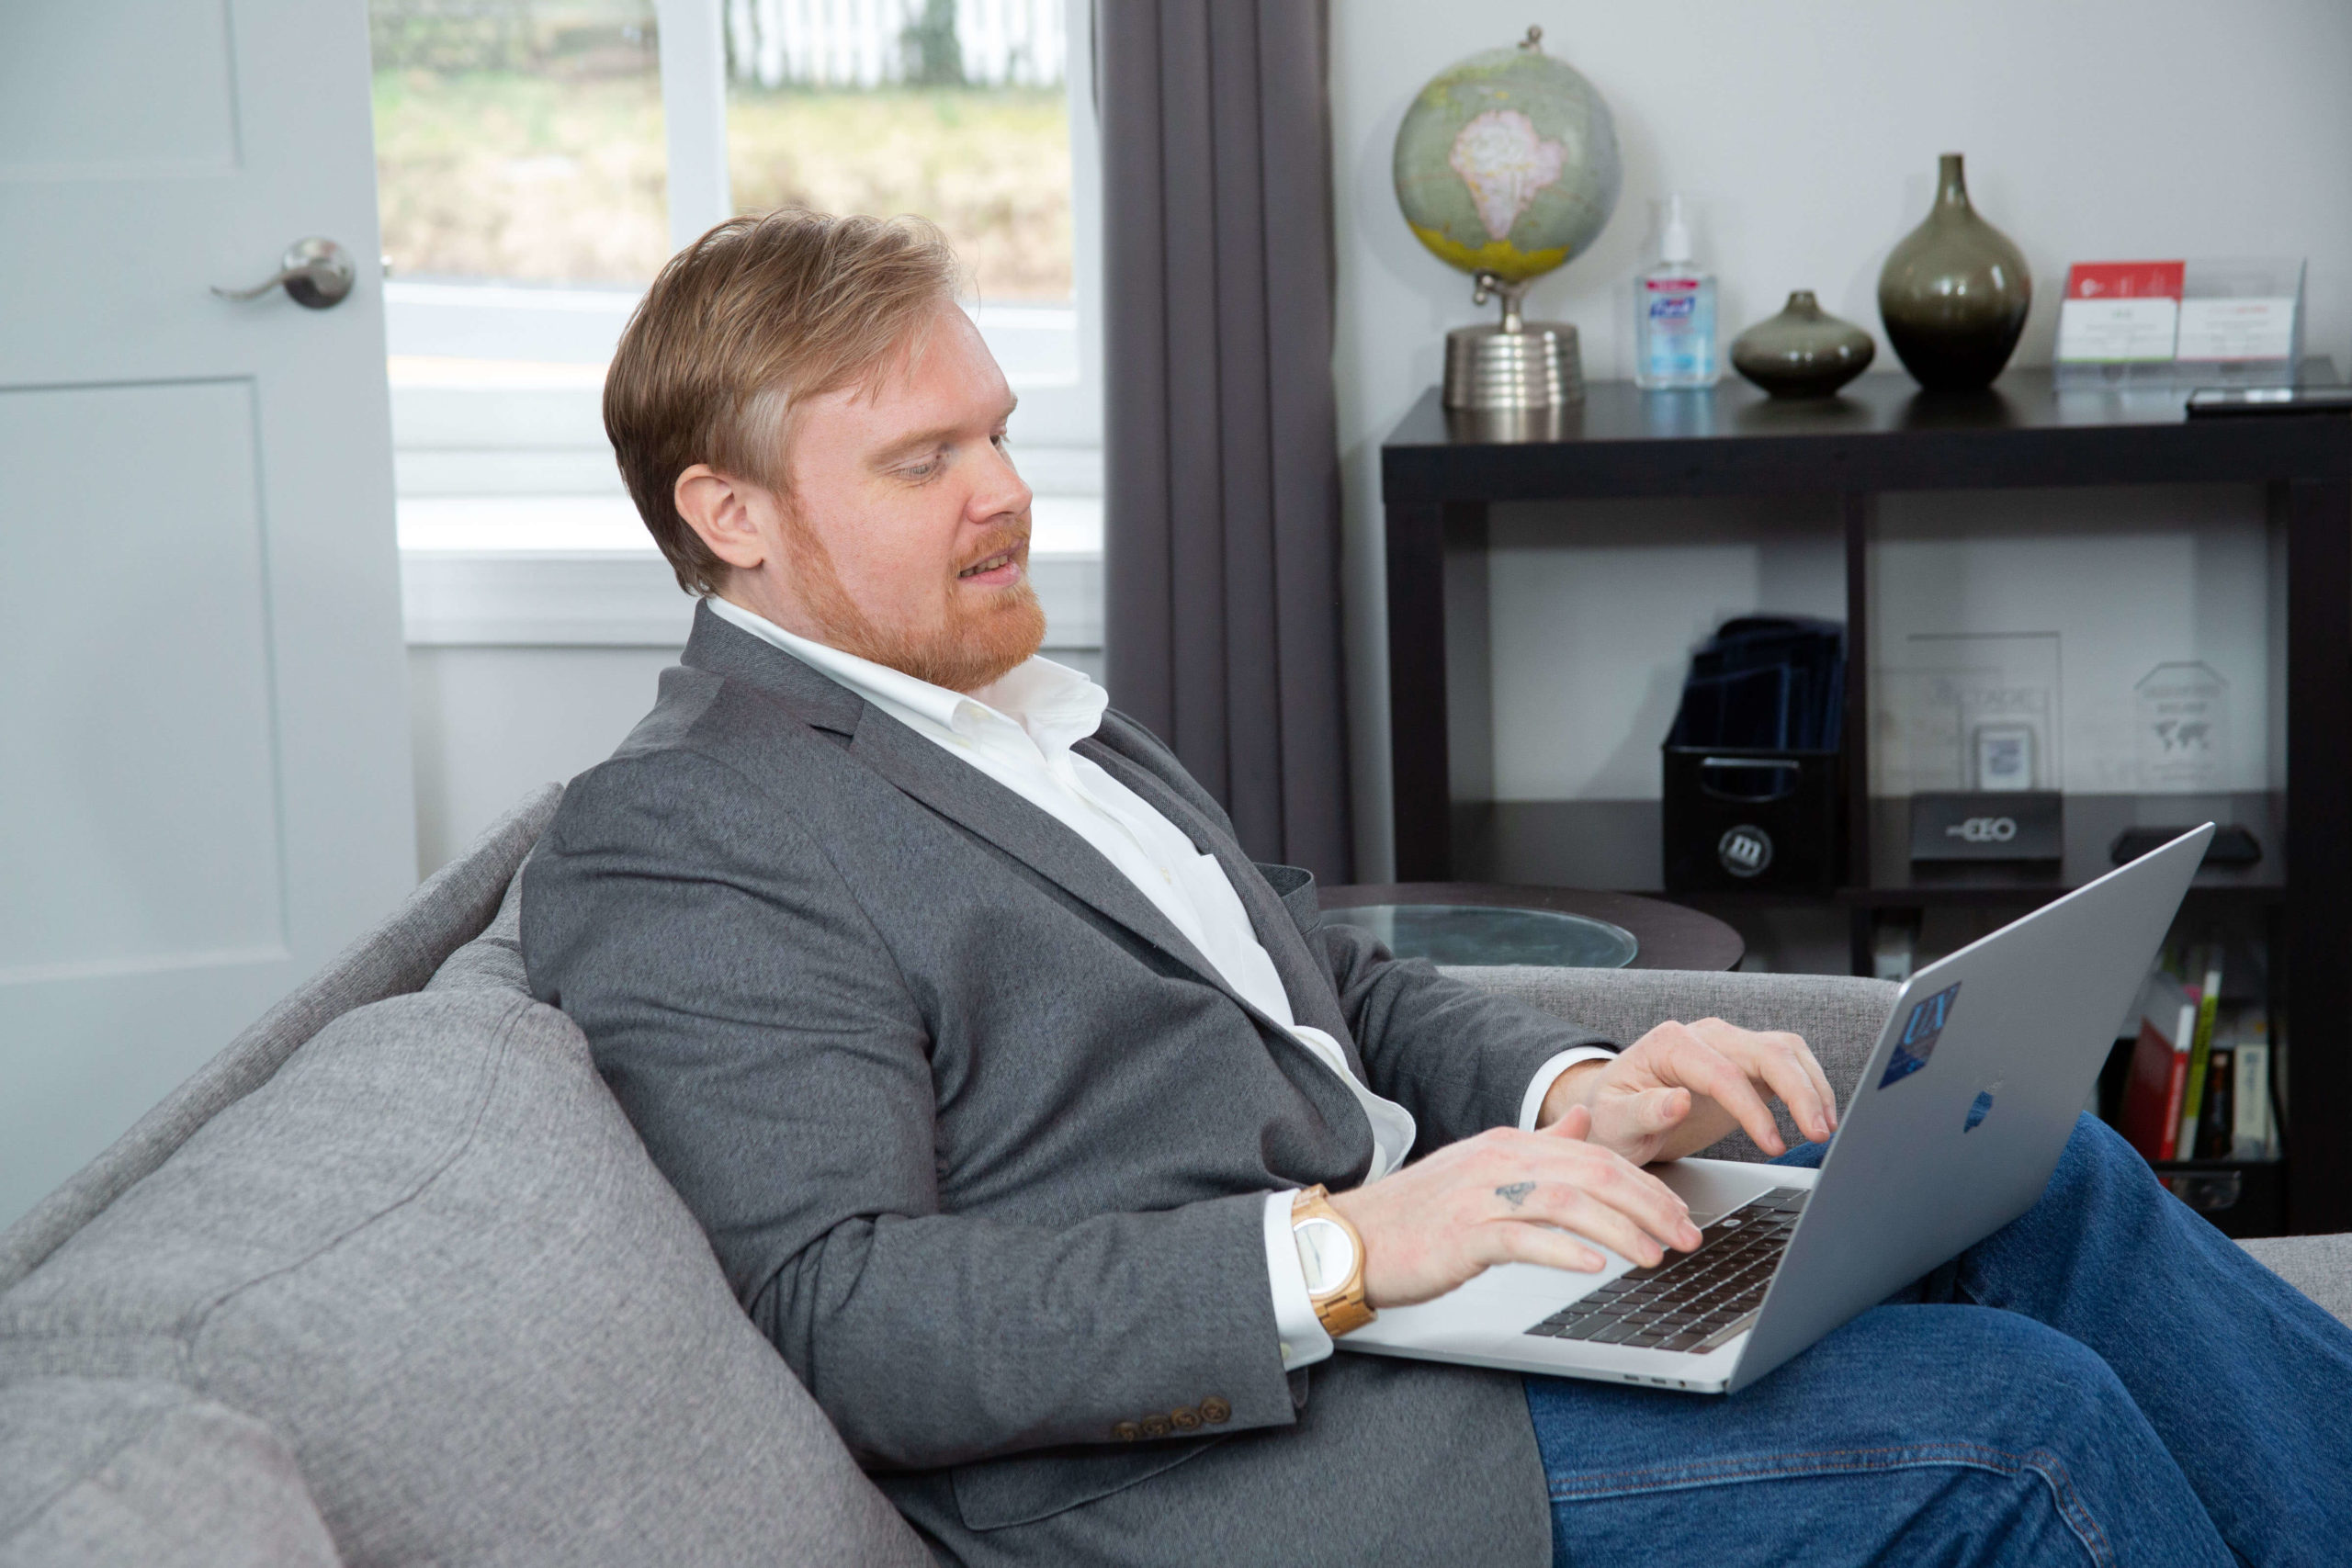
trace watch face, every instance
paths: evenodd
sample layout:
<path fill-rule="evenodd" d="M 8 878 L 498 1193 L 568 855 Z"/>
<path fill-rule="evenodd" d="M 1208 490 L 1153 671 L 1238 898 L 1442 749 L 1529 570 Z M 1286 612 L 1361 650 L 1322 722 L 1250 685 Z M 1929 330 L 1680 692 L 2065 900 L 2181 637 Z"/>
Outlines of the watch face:
<path fill-rule="evenodd" d="M 1342 1288 L 1355 1266 L 1355 1246 L 1347 1230 L 1330 1219 L 1316 1216 L 1294 1225 L 1294 1233 L 1309 1295 L 1319 1297 Z"/>

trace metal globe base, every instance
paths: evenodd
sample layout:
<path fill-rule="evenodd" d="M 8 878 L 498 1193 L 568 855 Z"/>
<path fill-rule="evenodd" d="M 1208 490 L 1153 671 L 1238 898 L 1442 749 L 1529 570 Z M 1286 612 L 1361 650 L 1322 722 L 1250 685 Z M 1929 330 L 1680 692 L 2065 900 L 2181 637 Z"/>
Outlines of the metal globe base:
<path fill-rule="evenodd" d="M 1577 327 L 1564 322 L 1527 322 L 1521 318 L 1521 302 L 1531 280 L 1506 282 L 1488 273 L 1476 274 L 1474 303 L 1484 304 L 1491 294 L 1500 299 L 1503 314 L 1500 322 L 1453 329 L 1447 333 L 1442 403 L 1448 410 L 1504 413 L 1580 405 L 1585 396 Z"/>
<path fill-rule="evenodd" d="M 1518 333 L 1489 325 L 1454 329 L 1447 333 L 1442 403 L 1449 410 L 1512 412 L 1580 404 L 1584 395 L 1577 328 L 1569 323 L 1525 323 Z"/>

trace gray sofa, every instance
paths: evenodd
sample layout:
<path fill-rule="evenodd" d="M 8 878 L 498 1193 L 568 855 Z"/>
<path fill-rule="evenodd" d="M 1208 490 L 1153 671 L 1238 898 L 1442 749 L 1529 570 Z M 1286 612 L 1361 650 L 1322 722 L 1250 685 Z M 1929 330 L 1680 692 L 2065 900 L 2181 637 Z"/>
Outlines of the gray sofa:
<path fill-rule="evenodd" d="M 261 1020 L 98 1159 L 0 1237 L 0 1568 L 62 1563 L 212 1564 L 927 1562 L 925 1549 L 861 1474 L 812 1402 L 737 1307 L 695 1222 L 652 1166 L 596 1075 L 576 1027 L 526 995 L 515 937 L 517 868 L 560 798 L 552 786 L 524 804 L 322 974 Z M 1821 977 L 1491 970 L 1469 977 L 1627 1038 L 1663 1017 L 1708 1013 L 1806 1032 L 1840 1084 L 1850 1082 L 1888 1005 L 1885 985 Z M 2256 1255 L 2341 1316 L 2352 1317 L 2352 1237 L 2253 1243 Z"/>

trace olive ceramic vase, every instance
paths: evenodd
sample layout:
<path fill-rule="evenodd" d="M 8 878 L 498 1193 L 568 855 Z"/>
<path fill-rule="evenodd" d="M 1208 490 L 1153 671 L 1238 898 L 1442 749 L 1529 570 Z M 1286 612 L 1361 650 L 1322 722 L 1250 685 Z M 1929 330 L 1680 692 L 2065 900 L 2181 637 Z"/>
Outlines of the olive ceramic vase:
<path fill-rule="evenodd" d="M 1732 366 L 1744 377 L 1777 399 L 1795 400 L 1830 397 L 1871 363 L 1876 346 L 1865 330 L 1822 311 L 1812 290 L 1792 291 L 1782 312 L 1747 329 L 1731 344 Z"/>
<path fill-rule="evenodd" d="M 1879 303 L 1888 341 L 1907 370 L 1928 389 L 1957 391 L 1982 389 L 1997 376 L 2018 344 L 2030 302 L 2030 279 L 2022 254 L 2009 239 L 1977 215 L 1967 197 L 1961 153 L 1946 153 L 1941 158 L 1938 193 L 1928 219 L 1894 247 L 1880 276 Z"/>

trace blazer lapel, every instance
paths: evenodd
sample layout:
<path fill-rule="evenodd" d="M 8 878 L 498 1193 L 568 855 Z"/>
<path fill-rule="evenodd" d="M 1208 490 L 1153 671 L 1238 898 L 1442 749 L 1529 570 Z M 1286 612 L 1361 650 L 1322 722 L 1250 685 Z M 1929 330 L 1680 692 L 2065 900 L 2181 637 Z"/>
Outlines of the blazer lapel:
<path fill-rule="evenodd" d="M 760 686 L 810 727 L 842 737 L 850 754 L 903 792 L 1014 858 L 1111 920 L 1186 966 L 1271 1028 L 1280 1026 L 1246 1001 L 1133 883 L 1069 828 L 977 769 L 959 761 L 828 676 L 710 612 L 707 604 L 698 607 L 684 663 Z"/>
<path fill-rule="evenodd" d="M 905 793 L 1009 854 L 1104 916 L 1153 944 L 1247 1007 L 1246 1000 L 1231 991 L 1216 970 L 1132 882 L 1069 829 L 1035 806 L 869 705 L 849 748 L 850 753 Z"/>
<path fill-rule="evenodd" d="M 1249 914 L 1254 932 L 1273 963 L 1297 1021 L 1325 1031 L 1342 1043 L 1361 1078 L 1363 1070 L 1326 968 L 1316 959 L 1291 911 L 1238 845 L 1149 768 L 1096 739 L 1080 742 L 1078 749 L 1185 832 L 1200 852 L 1215 855 Z"/>
<path fill-rule="evenodd" d="M 889 716 L 865 705 L 849 751 L 909 795 L 1029 866 L 1100 913 L 1159 948 L 1240 1007 L 1268 1038 L 1300 1065 L 1292 1078 L 1333 1124 L 1361 1129 L 1367 1163 L 1374 1148 L 1369 1120 L 1353 1097 L 1306 1043 L 1236 990 L 1131 881 L 1065 824 Z M 1212 846 L 1250 914 L 1253 928 L 1272 953 L 1296 1021 L 1323 1029 L 1337 1039 L 1359 1083 L 1369 1080 L 1327 979 L 1303 981 L 1298 969 L 1313 964 L 1295 926 L 1277 899 L 1269 922 L 1253 894 L 1272 897 L 1248 860 L 1227 852 L 1214 832 L 1203 843 L 1196 813 L 1162 786 L 1142 795 L 1207 852 Z M 1096 747 L 1097 760 L 1115 754 Z M 1286 948 L 1272 944 L 1286 934 Z"/>

